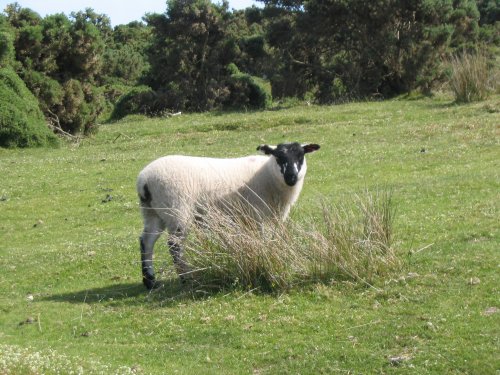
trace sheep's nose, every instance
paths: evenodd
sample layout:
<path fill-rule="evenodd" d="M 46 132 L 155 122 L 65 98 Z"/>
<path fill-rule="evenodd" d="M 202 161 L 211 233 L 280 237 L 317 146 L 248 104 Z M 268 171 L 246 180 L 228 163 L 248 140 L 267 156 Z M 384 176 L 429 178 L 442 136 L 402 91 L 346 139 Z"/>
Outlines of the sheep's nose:
<path fill-rule="evenodd" d="M 285 174 L 284 179 L 285 179 L 285 183 L 289 186 L 293 186 L 297 183 L 297 179 L 298 179 L 296 174 Z"/>

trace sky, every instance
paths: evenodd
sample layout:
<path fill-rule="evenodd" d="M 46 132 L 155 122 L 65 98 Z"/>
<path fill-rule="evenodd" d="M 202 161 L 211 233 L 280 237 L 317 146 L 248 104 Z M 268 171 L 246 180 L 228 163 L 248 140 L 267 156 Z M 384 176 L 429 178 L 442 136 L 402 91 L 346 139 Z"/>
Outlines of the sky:
<path fill-rule="evenodd" d="M 132 21 L 140 20 L 145 13 L 164 13 L 166 9 L 166 0 L 68 0 L 17 0 L 17 3 L 22 7 L 29 8 L 36 12 L 43 17 L 50 14 L 61 13 L 68 15 L 73 11 L 79 11 L 88 8 L 92 8 L 96 13 L 105 14 L 110 17 L 112 26 L 122 24 L 126 24 Z M 229 9 L 243 9 L 252 5 L 261 6 L 263 4 L 252 0 L 229 0 Z M 2 13 L 7 4 L 15 3 L 16 0 L 0 0 L 0 10 Z"/>

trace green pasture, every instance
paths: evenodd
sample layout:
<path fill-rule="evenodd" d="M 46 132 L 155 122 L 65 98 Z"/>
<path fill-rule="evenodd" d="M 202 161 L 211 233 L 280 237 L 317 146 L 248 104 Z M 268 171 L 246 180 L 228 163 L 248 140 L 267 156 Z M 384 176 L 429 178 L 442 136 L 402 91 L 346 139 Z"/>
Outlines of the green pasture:
<path fill-rule="evenodd" d="M 0 150 L 0 374 L 102 373 L 177 374 L 497 374 L 500 370 L 500 96 L 482 102 L 457 106 L 447 97 L 408 99 L 329 106 L 297 106 L 258 112 L 187 114 L 166 118 L 129 117 L 116 123 L 102 125 L 97 136 L 56 149 Z M 405 266 L 395 274 L 378 280 L 372 285 L 334 280 L 326 284 L 302 285 L 280 295 L 231 288 L 217 293 L 184 287 L 177 282 L 165 242 L 156 246 L 156 268 L 164 270 L 165 291 L 148 293 L 141 282 L 138 237 L 142 229 L 134 181 L 142 167 L 159 156 L 175 153 L 223 157 L 233 157 L 255 153 L 257 144 L 295 141 L 320 143 L 322 150 L 308 156 L 308 172 L 303 193 L 290 218 L 299 222 L 313 213 L 321 199 L 347 204 L 363 192 L 390 191 L 395 205 L 395 245 Z"/>

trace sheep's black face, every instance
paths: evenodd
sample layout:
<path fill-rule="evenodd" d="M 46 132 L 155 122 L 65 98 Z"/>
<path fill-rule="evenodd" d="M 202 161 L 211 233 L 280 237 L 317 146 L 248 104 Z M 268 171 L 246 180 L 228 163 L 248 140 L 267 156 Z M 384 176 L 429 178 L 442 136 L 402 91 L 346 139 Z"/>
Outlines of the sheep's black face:
<path fill-rule="evenodd" d="M 299 175 L 304 163 L 304 155 L 317 150 L 321 147 L 316 144 L 312 144 L 302 145 L 296 142 L 294 143 L 286 143 L 280 144 L 275 147 L 266 145 L 259 146 L 258 149 L 264 152 L 265 154 L 274 156 L 285 182 L 289 186 L 294 186 L 299 179 Z"/>
<path fill-rule="evenodd" d="M 290 144 L 282 144 L 278 145 L 274 151 L 273 156 L 274 156 L 286 183 L 289 186 L 294 186 L 297 182 L 299 173 L 302 168 L 304 161 L 304 151 L 300 144 L 296 143 Z"/>

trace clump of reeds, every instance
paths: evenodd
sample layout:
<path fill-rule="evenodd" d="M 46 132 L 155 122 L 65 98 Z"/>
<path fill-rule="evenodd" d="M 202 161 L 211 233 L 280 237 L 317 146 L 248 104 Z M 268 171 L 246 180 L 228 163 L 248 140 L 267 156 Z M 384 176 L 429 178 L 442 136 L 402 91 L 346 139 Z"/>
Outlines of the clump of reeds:
<path fill-rule="evenodd" d="M 353 204 L 332 204 L 324 201 L 318 205 L 315 213 L 299 221 L 290 219 L 283 223 L 278 217 L 271 217 L 262 225 L 256 217 L 240 206 L 226 204 L 224 208 L 210 207 L 206 210 L 202 224 L 194 228 L 186 245 L 186 257 L 192 269 L 190 276 L 195 283 L 208 287 L 223 288 L 235 286 L 266 291 L 282 291 L 309 282 L 347 280 L 371 284 L 375 277 L 388 274 L 401 264 L 392 245 L 394 214 L 390 194 L 367 194 L 363 197 L 358 196 Z"/>
<path fill-rule="evenodd" d="M 489 67 L 487 54 L 480 51 L 474 54 L 466 52 L 459 54 L 453 55 L 450 60 L 451 70 L 450 85 L 455 97 L 455 100 L 460 103 L 467 103 L 486 99 L 492 89 L 493 78 L 491 69 Z"/>

